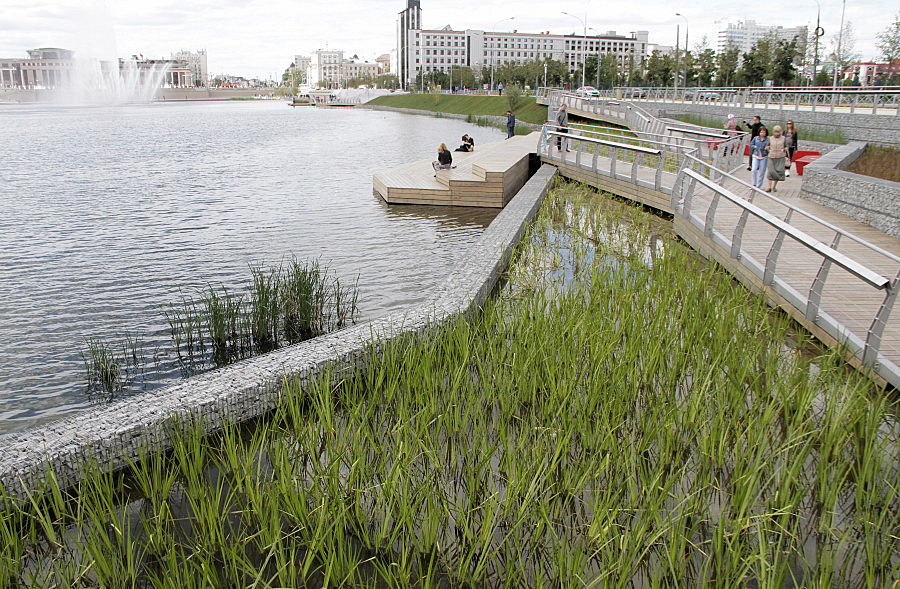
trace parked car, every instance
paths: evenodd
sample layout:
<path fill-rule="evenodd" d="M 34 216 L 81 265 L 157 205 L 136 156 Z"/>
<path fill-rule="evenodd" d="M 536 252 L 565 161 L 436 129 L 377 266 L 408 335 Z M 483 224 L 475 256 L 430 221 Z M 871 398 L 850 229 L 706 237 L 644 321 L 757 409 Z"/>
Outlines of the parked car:
<path fill-rule="evenodd" d="M 629 88 L 625 90 L 625 96 L 632 98 L 645 98 L 647 95 L 647 91 L 643 88 Z"/>
<path fill-rule="evenodd" d="M 576 96 L 593 97 L 599 97 L 600 93 L 597 89 L 592 86 L 582 86 L 576 90 Z"/>
<path fill-rule="evenodd" d="M 697 100 L 717 101 L 722 99 L 722 95 L 718 92 L 712 91 L 700 91 L 697 96 Z"/>

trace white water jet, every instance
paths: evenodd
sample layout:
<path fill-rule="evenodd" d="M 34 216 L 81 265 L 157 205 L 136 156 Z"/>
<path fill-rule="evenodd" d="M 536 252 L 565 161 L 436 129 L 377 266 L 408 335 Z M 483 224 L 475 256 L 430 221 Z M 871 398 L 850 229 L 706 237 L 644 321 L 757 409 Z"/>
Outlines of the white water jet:
<path fill-rule="evenodd" d="M 169 64 L 130 60 L 117 60 L 82 59 L 76 58 L 71 73 L 55 93 L 56 101 L 65 104 L 112 105 L 139 102 L 150 102 L 161 85 L 169 68 Z"/>

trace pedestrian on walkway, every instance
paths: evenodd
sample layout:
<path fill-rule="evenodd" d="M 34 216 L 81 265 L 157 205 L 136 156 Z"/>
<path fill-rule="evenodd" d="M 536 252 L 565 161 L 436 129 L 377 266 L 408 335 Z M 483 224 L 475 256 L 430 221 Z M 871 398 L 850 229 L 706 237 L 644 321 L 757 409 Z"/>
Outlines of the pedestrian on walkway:
<path fill-rule="evenodd" d="M 786 124 L 786 128 L 784 132 L 785 142 L 787 151 L 787 155 L 785 171 L 785 176 L 789 177 L 790 173 L 789 171 L 793 160 L 794 154 L 798 148 L 799 144 L 799 136 L 792 120 L 788 120 Z"/>
<path fill-rule="evenodd" d="M 507 140 L 515 135 L 515 131 L 516 121 L 515 116 L 510 109 L 507 112 L 507 125 L 508 135 Z"/>
<path fill-rule="evenodd" d="M 786 150 L 785 146 L 786 140 L 782 133 L 782 128 L 777 124 L 773 129 L 773 136 L 769 138 L 767 176 L 769 180 L 769 187 L 766 192 L 777 192 L 776 188 L 777 182 L 785 180 L 785 168 Z"/>
<path fill-rule="evenodd" d="M 762 188 L 766 172 L 768 157 L 769 140 L 767 136 L 767 129 L 762 125 L 758 131 L 758 135 L 752 139 L 750 143 L 751 171 L 751 181 L 752 185 L 758 188 Z"/>
<path fill-rule="evenodd" d="M 758 137 L 761 128 L 765 128 L 761 122 L 761 117 L 757 115 L 753 117 L 753 123 L 751 126 L 745 119 L 742 123 L 744 130 L 750 131 L 751 135 L 751 143 L 754 138 Z M 747 171 L 751 170 L 752 166 L 752 152 L 748 161 L 748 166 Z"/>
<path fill-rule="evenodd" d="M 568 116 L 565 104 L 562 104 L 557 113 L 555 121 L 556 125 L 556 133 L 568 133 Z M 557 149 L 561 151 L 564 140 L 561 136 L 557 136 Z M 568 145 L 566 145 L 566 151 L 569 151 Z"/>

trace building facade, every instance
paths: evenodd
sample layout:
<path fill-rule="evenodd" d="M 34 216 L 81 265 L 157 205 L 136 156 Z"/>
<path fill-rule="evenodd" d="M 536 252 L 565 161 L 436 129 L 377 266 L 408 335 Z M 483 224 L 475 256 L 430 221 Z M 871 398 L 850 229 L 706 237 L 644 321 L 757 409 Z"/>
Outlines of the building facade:
<path fill-rule="evenodd" d="M 193 52 L 186 50 L 182 50 L 171 54 L 171 60 L 174 62 L 183 62 L 189 70 L 191 75 L 191 85 L 204 87 L 208 85 L 209 80 L 206 49 Z"/>
<path fill-rule="evenodd" d="M 790 42 L 796 38 L 802 54 L 805 50 L 808 34 L 808 30 L 806 26 L 789 27 L 761 25 L 752 20 L 743 20 L 736 23 L 728 23 L 725 29 L 719 29 L 717 36 L 717 52 L 721 53 L 732 47 L 737 47 L 741 54 L 749 52 L 757 42 L 769 38 Z"/>
<path fill-rule="evenodd" d="M 308 71 L 308 83 L 312 86 L 323 86 L 329 88 L 337 88 L 342 84 L 343 80 L 342 68 L 344 59 L 344 52 L 341 50 L 329 50 L 317 50 L 312 54 Z"/>
<path fill-rule="evenodd" d="M 74 53 L 69 50 L 57 48 L 41 48 L 26 51 L 28 55 L 27 59 L 6 58 L 0 58 L 0 86 L 10 88 L 37 89 L 54 89 L 67 83 L 74 69 Z"/>
<path fill-rule="evenodd" d="M 469 67 L 479 71 L 486 67 L 492 69 L 505 64 L 550 59 L 566 63 L 570 72 L 579 70 L 587 56 L 612 54 L 616 56 L 622 71 L 630 67 L 640 68 L 648 53 L 648 31 L 637 31 L 626 37 L 610 30 L 604 35 L 557 35 L 549 33 L 495 32 L 471 29 L 455 31 L 449 26 L 439 30 L 421 28 L 421 8 L 418 0 L 408 0 L 408 6 L 398 17 L 397 64 L 401 85 L 406 88 L 414 85 L 419 73 L 446 72 L 453 67 Z"/>

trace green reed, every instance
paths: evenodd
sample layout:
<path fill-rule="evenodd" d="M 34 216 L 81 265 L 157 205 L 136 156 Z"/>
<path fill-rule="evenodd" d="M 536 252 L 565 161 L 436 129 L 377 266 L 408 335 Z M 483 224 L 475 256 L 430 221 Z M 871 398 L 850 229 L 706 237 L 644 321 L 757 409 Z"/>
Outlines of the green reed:
<path fill-rule="evenodd" d="M 668 222 L 574 184 L 558 183 L 518 249 L 500 294 L 486 302 L 480 313 L 456 318 L 429 332 L 371 346 L 368 361 L 349 371 L 327 372 L 307 385 L 287 381 L 275 411 L 250 428 L 227 423 L 220 433 L 206 437 L 200 423 L 181 427 L 169 455 L 146 453 L 117 477 L 91 470 L 80 487 L 64 494 L 52 479 L 25 505 L 9 505 L 0 515 L 0 558 L 12 583 L 31 586 L 102 585 L 168 587 L 248 586 L 307 587 L 629 587 L 722 586 L 887 587 L 900 576 L 897 399 L 848 367 L 840 350 L 819 349 L 784 315 L 677 241 Z"/>

